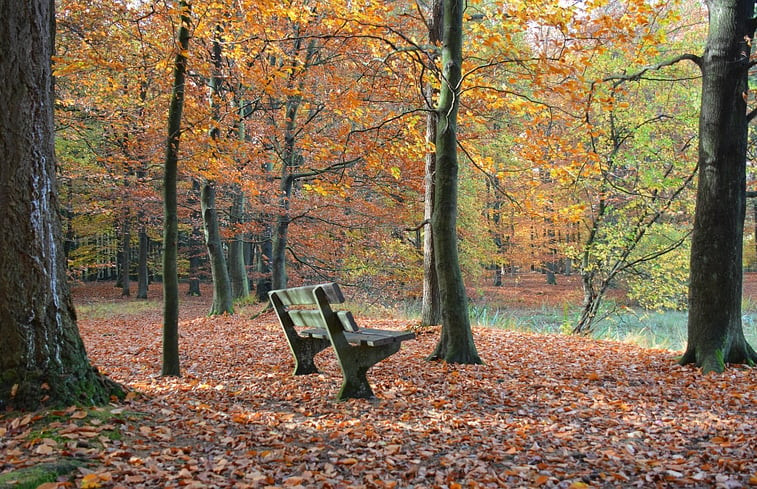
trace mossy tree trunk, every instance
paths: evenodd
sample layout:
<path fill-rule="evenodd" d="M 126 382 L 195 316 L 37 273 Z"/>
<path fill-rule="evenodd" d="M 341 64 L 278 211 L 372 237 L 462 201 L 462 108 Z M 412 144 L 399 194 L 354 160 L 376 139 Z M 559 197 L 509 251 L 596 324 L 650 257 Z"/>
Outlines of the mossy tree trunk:
<path fill-rule="evenodd" d="M 690 263 L 688 344 L 680 364 L 694 363 L 705 372 L 722 372 L 726 363 L 756 363 L 757 355 L 744 338 L 741 318 L 743 229 L 745 214 L 746 160 L 748 120 L 752 115 L 747 115 L 748 74 L 752 38 L 754 33 L 754 0 L 709 0 L 709 30 L 704 56 L 698 61 L 703 75 L 699 133 L 699 176 Z"/>
<path fill-rule="evenodd" d="M 168 132 L 164 173 L 164 197 L 163 292 L 164 299 L 163 312 L 163 322 L 162 376 L 180 376 L 180 365 L 178 335 L 179 294 L 177 261 L 178 245 L 177 184 L 179 146 L 181 131 L 181 123 L 184 101 L 184 88 L 187 64 L 186 54 L 189 46 L 190 5 L 187 1 L 181 0 L 179 4 L 181 11 L 181 21 L 178 34 L 179 40 L 179 50 L 176 54 L 174 65 L 174 80 L 168 118 Z"/>
<path fill-rule="evenodd" d="M 0 99 L 0 230 L 0 371 L 0 409 L 35 409 L 42 405 L 97 404 L 107 403 L 112 395 L 123 395 L 120 387 L 102 376 L 90 365 L 77 325 L 68 285 L 61 224 L 58 209 L 53 118 L 53 85 L 50 62 L 54 44 L 54 2 L 50 0 L 0 0 L 0 43 L 3 47 L 3 55 L 0 59 L 0 77 L 3 81 L 3 95 Z"/>
<path fill-rule="evenodd" d="M 467 298 L 458 259 L 456 222 L 458 182 L 457 133 L 457 120 L 460 97 L 460 85 L 462 77 L 462 19 L 465 2 L 461 0 L 444 0 L 443 6 L 442 67 L 442 78 L 437 111 L 435 193 L 432 217 L 433 243 L 436 255 L 436 267 L 439 284 L 442 318 L 442 330 L 440 339 L 430 359 L 440 359 L 452 363 L 475 364 L 481 363 L 473 339 L 468 312 Z"/>

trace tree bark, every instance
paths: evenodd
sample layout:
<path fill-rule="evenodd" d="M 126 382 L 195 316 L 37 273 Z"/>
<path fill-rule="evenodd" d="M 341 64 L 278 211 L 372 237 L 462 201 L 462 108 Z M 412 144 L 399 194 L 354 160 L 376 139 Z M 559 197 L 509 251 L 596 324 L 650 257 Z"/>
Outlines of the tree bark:
<path fill-rule="evenodd" d="M 421 326 L 436 325 L 441 323 L 441 316 L 440 297 L 438 279 L 436 271 L 436 257 L 434 251 L 431 221 L 433 212 L 435 189 L 434 184 L 436 164 L 436 152 L 429 152 L 426 156 L 424 182 L 425 186 L 424 203 L 424 218 L 427 223 L 424 227 L 423 250 L 424 263 L 422 309 Z M 435 142 L 436 136 L 436 126 L 437 120 L 435 112 L 429 112 L 427 119 L 427 143 Z M 427 90 L 430 99 L 431 89 Z"/>
<path fill-rule="evenodd" d="M 141 223 L 138 235 L 139 239 L 138 276 L 137 295 L 135 296 L 139 299 L 147 299 L 147 295 L 149 288 L 149 265 L 148 267 L 149 254 L 150 240 L 144 223 Z M 143 221 L 145 216 L 141 212 L 140 215 L 139 222 Z"/>
<path fill-rule="evenodd" d="M 276 222 L 272 245 L 272 272 L 271 276 L 273 289 L 282 289 L 287 287 L 286 258 L 286 253 L 289 225 L 291 221 L 289 214 L 289 201 L 291 194 L 293 182 L 293 178 L 289 174 L 290 169 L 285 164 L 284 175 L 281 180 L 280 189 L 279 216 L 277 217 Z"/>
<path fill-rule="evenodd" d="M 178 171 L 178 155 L 181 130 L 181 123 L 184 101 L 184 88 L 187 64 L 186 52 L 189 46 L 190 4 L 185 0 L 181 0 L 179 4 L 181 11 L 181 23 L 178 34 L 179 42 L 179 50 L 176 54 L 174 66 L 174 80 L 168 118 L 168 132 L 164 173 L 164 222 L 163 265 L 163 293 L 164 299 L 163 322 L 162 376 L 180 376 L 180 366 L 178 336 L 178 314 L 179 310 L 177 257 L 178 251 L 177 177 Z"/>
<path fill-rule="evenodd" d="M 201 195 L 201 210 L 203 217 L 203 222 L 205 241 L 210 261 L 213 284 L 213 302 L 209 314 L 216 315 L 227 313 L 233 315 L 233 302 L 231 292 L 231 286 L 220 234 L 215 199 L 215 185 L 208 181 L 202 186 Z"/>
<path fill-rule="evenodd" d="M 130 276 L 131 252 L 131 240 L 130 213 L 128 209 L 126 209 L 122 216 L 121 231 L 121 255 L 122 259 L 121 274 L 121 286 L 122 290 L 121 295 L 124 297 L 129 297 L 131 292 L 130 287 Z"/>
<path fill-rule="evenodd" d="M 244 233 L 239 232 L 231 238 L 229 248 L 229 273 L 231 282 L 232 296 L 235 299 L 240 299 L 249 296 L 250 292 L 245 259 L 245 248 Z M 233 190 L 233 201 L 230 215 L 232 224 L 238 226 L 244 223 L 245 195 L 237 185 Z"/>
<path fill-rule="evenodd" d="M 463 0 L 444 0 L 443 13 L 442 82 L 437 109 L 435 196 L 432 219 L 433 241 L 436 254 L 436 266 L 439 283 L 442 317 L 442 332 L 437 346 L 429 359 L 441 359 L 451 363 L 475 364 L 482 363 L 474 344 L 468 311 L 467 298 L 458 259 L 456 222 L 457 210 L 458 172 L 457 145 L 457 122 L 462 74 L 462 18 L 464 6 Z"/>
<path fill-rule="evenodd" d="M 231 291 L 231 284 L 221 237 L 219 220 L 216 205 L 216 185 L 214 180 L 206 180 L 202 186 L 200 200 L 205 242 L 211 266 L 211 271 L 213 286 L 213 302 L 208 315 L 233 314 L 233 303 Z M 220 119 L 217 100 L 221 94 L 222 59 L 221 61 L 222 50 L 220 42 L 221 28 L 217 25 L 211 55 L 213 66 L 213 75 L 210 80 L 211 98 L 211 106 L 213 114 L 213 122 L 218 123 Z M 211 137 L 215 143 L 219 137 L 219 129 L 215 126 L 211 131 Z"/>
<path fill-rule="evenodd" d="M 747 128 L 748 69 L 754 26 L 752 20 L 755 0 L 709 0 L 709 31 L 701 66 L 703 77 L 699 132 L 699 176 L 690 261 L 688 344 L 680 364 L 694 363 L 705 372 L 723 372 L 726 363 L 756 363 L 757 355 L 744 338 L 741 319 L 743 230 L 745 213 Z"/>
<path fill-rule="evenodd" d="M 273 230 L 268 218 L 264 216 L 263 232 L 261 236 L 260 250 L 257 254 L 256 269 L 258 276 L 256 287 L 256 297 L 259 302 L 269 302 L 268 292 L 273 289 L 272 284 L 272 269 L 271 265 L 273 252 L 272 239 Z"/>
<path fill-rule="evenodd" d="M 193 178 L 192 192 L 188 198 L 188 206 L 193 209 L 190 214 L 191 227 L 191 231 L 188 238 L 188 254 L 189 268 L 188 287 L 186 295 L 198 297 L 201 296 L 201 292 L 200 285 L 201 281 L 200 276 L 202 272 L 203 259 L 206 254 L 203 248 L 202 212 L 197 208 L 202 206 L 199 203 L 199 197 L 201 190 L 199 182 Z"/>
<path fill-rule="evenodd" d="M 66 275 L 66 267 L 58 202 L 54 148 L 53 103 L 53 83 L 50 62 L 54 44 L 54 2 L 50 0 L 0 0 L 0 43 L 4 48 L 0 60 L 0 77 L 3 81 L 3 95 L 0 99 L 0 203 L 0 343 L 0 409 L 36 409 L 42 405 L 101 404 L 109 402 L 111 395 L 124 395 L 119 386 L 103 377 L 90 364 L 78 329 Z"/>

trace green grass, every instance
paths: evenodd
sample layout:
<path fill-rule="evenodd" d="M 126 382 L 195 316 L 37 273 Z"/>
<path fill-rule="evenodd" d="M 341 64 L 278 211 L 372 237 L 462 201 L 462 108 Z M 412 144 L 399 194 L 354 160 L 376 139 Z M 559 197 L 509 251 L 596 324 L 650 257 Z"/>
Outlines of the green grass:
<path fill-rule="evenodd" d="M 647 311 L 642 309 L 618 308 L 609 301 L 601 315 L 604 319 L 595 323 L 593 338 L 618 341 L 634 344 L 644 347 L 680 351 L 685 349 L 687 338 L 687 311 Z M 552 308 L 545 306 L 537 310 L 523 310 L 494 308 L 478 305 L 470 307 L 471 320 L 473 324 L 509 330 L 542 333 L 569 333 L 578 317 L 580 310 L 575 306 L 564 305 L 560 308 Z M 757 304 L 746 301 L 742 307 L 742 321 L 744 333 L 747 340 L 753 347 L 757 346 Z"/>
<path fill-rule="evenodd" d="M 137 315 L 145 312 L 158 310 L 162 307 L 160 302 L 156 301 L 150 301 L 141 300 L 137 301 L 120 301 L 77 304 L 76 307 L 77 317 L 84 319 L 103 319 L 118 316 L 124 316 Z"/>
<path fill-rule="evenodd" d="M 6 473 L 0 474 L 0 489 L 10 488 L 17 489 L 34 489 L 43 483 L 54 482 L 60 477 L 70 474 L 80 467 L 84 466 L 85 462 L 69 459 L 63 459 L 55 462 L 40 464 L 34 466 L 11 471 Z"/>

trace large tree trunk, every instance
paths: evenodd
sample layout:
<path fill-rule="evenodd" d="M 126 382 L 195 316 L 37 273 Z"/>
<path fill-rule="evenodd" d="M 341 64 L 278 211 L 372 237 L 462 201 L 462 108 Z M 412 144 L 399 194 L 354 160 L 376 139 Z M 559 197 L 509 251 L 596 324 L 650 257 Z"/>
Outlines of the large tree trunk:
<path fill-rule="evenodd" d="M 163 292 L 164 300 L 163 321 L 162 376 L 180 376 L 180 364 L 178 338 L 178 329 L 179 295 L 177 262 L 178 244 L 177 181 L 177 168 L 182 116 L 184 101 L 184 90 L 187 62 L 185 54 L 188 50 L 189 42 L 190 7 L 187 1 L 181 0 L 179 4 L 181 11 L 181 24 L 179 30 L 179 49 L 176 54 L 174 66 L 174 81 L 168 119 L 168 133 L 164 171 L 164 232 L 163 255 Z"/>
<path fill-rule="evenodd" d="M 215 199 L 215 185 L 211 182 L 207 182 L 202 186 L 201 195 L 201 204 L 205 241 L 210 261 L 213 284 L 213 303 L 209 312 L 210 315 L 217 315 L 226 313 L 233 314 L 233 304 L 230 281 L 220 234 Z"/>
<path fill-rule="evenodd" d="M 0 0 L 0 44 L 4 47 L 0 60 L 0 77 L 3 81 L 3 95 L 0 99 L 0 216 L 0 354 L 0 409 L 35 409 L 43 404 L 61 405 L 107 403 L 111 394 L 122 395 L 122 389 L 99 375 L 89 362 L 76 323 L 75 313 L 66 279 L 66 269 L 55 177 L 52 77 L 50 63 L 54 41 L 54 2 L 50 0 Z"/>
<path fill-rule="evenodd" d="M 464 4 L 463 0 L 445 0 L 443 10 L 442 82 L 437 110 L 435 198 L 432 219 L 433 240 L 436 257 L 436 266 L 440 290 L 442 317 L 442 334 L 431 359 L 441 359 L 451 363 L 477 364 L 482 362 L 474 344 L 468 312 L 467 298 L 458 259 L 456 222 L 457 208 L 458 167 L 457 152 L 457 116 L 459 104 L 462 57 L 462 19 Z"/>
<path fill-rule="evenodd" d="M 755 363 L 757 356 L 744 337 L 741 317 L 743 228 L 745 213 L 745 193 L 747 133 L 746 96 L 749 92 L 747 81 L 753 26 L 754 0 L 709 0 L 709 33 L 701 66 L 703 77 L 699 132 L 699 178 L 691 249 L 688 333 L 688 345 L 680 364 L 694 363 L 705 371 L 723 372 L 726 363 Z"/>

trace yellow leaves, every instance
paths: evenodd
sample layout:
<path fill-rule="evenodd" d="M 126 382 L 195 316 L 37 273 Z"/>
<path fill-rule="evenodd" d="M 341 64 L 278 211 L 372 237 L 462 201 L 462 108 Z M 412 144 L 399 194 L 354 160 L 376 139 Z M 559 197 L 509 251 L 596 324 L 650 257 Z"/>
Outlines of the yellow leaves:
<path fill-rule="evenodd" d="M 586 216 L 587 205 L 583 203 L 573 204 L 566 207 L 561 208 L 558 212 L 559 212 L 560 219 L 572 223 L 581 222 Z"/>
<path fill-rule="evenodd" d="M 108 471 L 103 473 L 90 473 L 85 475 L 82 479 L 80 489 L 97 489 L 103 487 L 103 484 L 110 482 L 112 480 L 112 476 Z"/>
<path fill-rule="evenodd" d="M 568 487 L 568 489 L 587 489 L 591 487 L 590 485 L 584 482 L 580 481 L 576 481 L 571 483 Z"/>

